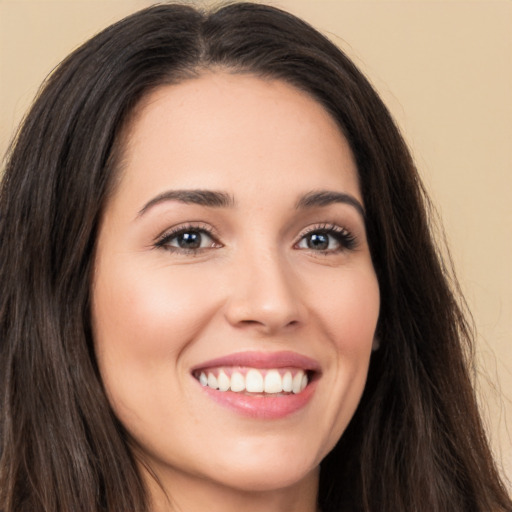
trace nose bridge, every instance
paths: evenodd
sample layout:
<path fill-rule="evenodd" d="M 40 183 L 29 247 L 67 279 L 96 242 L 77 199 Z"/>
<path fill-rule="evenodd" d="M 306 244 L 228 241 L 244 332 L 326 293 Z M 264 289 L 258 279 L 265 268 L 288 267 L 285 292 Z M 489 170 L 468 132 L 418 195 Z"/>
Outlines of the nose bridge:
<path fill-rule="evenodd" d="M 300 305 L 300 298 L 296 292 L 296 282 L 291 268 L 285 257 L 278 249 L 266 246 L 264 249 L 243 251 L 238 255 L 234 264 L 232 286 L 228 303 L 227 316 L 229 321 L 234 325 L 251 325 L 258 329 L 269 333 L 301 322 L 303 315 Z"/>

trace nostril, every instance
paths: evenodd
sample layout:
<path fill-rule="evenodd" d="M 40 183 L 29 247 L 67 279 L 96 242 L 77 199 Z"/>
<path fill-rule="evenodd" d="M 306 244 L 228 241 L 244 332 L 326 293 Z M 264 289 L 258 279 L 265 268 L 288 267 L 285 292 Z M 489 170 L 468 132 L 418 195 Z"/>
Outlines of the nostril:
<path fill-rule="evenodd" d="M 243 329 L 253 329 L 266 334 L 271 334 L 280 331 L 288 331 L 289 329 L 293 329 L 300 325 L 300 320 L 294 320 L 288 321 L 278 318 L 267 318 L 264 320 L 254 320 L 250 319 L 244 320 L 240 320 L 234 324 L 234 326 Z"/>
<path fill-rule="evenodd" d="M 243 320 L 239 322 L 240 324 L 249 325 L 256 325 L 263 324 L 263 322 L 255 320 Z"/>

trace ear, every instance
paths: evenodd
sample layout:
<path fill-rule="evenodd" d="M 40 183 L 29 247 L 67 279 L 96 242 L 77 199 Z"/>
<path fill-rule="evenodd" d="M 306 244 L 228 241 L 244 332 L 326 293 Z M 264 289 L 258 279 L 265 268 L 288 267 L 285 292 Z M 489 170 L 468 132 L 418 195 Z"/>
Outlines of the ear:
<path fill-rule="evenodd" d="M 376 334 L 373 340 L 372 347 L 372 352 L 373 352 L 377 351 L 380 347 L 380 340 Z"/>

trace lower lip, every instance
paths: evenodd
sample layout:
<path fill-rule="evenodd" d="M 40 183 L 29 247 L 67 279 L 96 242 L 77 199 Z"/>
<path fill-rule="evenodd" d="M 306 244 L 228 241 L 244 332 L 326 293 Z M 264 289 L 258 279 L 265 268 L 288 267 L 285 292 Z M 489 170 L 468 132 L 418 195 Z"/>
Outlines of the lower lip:
<path fill-rule="evenodd" d="M 308 403 L 312 397 L 318 381 L 314 380 L 301 392 L 297 394 L 282 395 L 278 396 L 266 395 L 249 395 L 242 393 L 237 393 L 230 391 L 219 391 L 197 383 L 205 393 L 212 399 L 221 405 L 229 408 L 244 416 L 252 418 L 269 420 L 283 418 L 292 414 L 304 408 Z"/>

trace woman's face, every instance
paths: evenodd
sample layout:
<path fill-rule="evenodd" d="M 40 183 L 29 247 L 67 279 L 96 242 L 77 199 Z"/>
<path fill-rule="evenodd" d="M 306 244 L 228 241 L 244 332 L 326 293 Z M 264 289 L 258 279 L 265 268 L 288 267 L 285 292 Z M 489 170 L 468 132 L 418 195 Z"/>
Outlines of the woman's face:
<path fill-rule="evenodd" d="M 183 485 L 199 481 L 246 490 L 276 490 L 317 479 L 317 466 L 338 440 L 354 413 L 364 387 L 379 310 L 379 290 L 366 239 L 362 200 L 355 163 L 347 142 L 330 115 L 314 99 L 287 84 L 246 75 L 213 73 L 175 85 L 162 87 L 145 98 L 127 131 L 118 187 L 107 205 L 99 236 L 92 294 L 95 347 L 99 368 L 112 408 L 133 438 L 139 453 L 163 481 L 168 478 Z"/>

